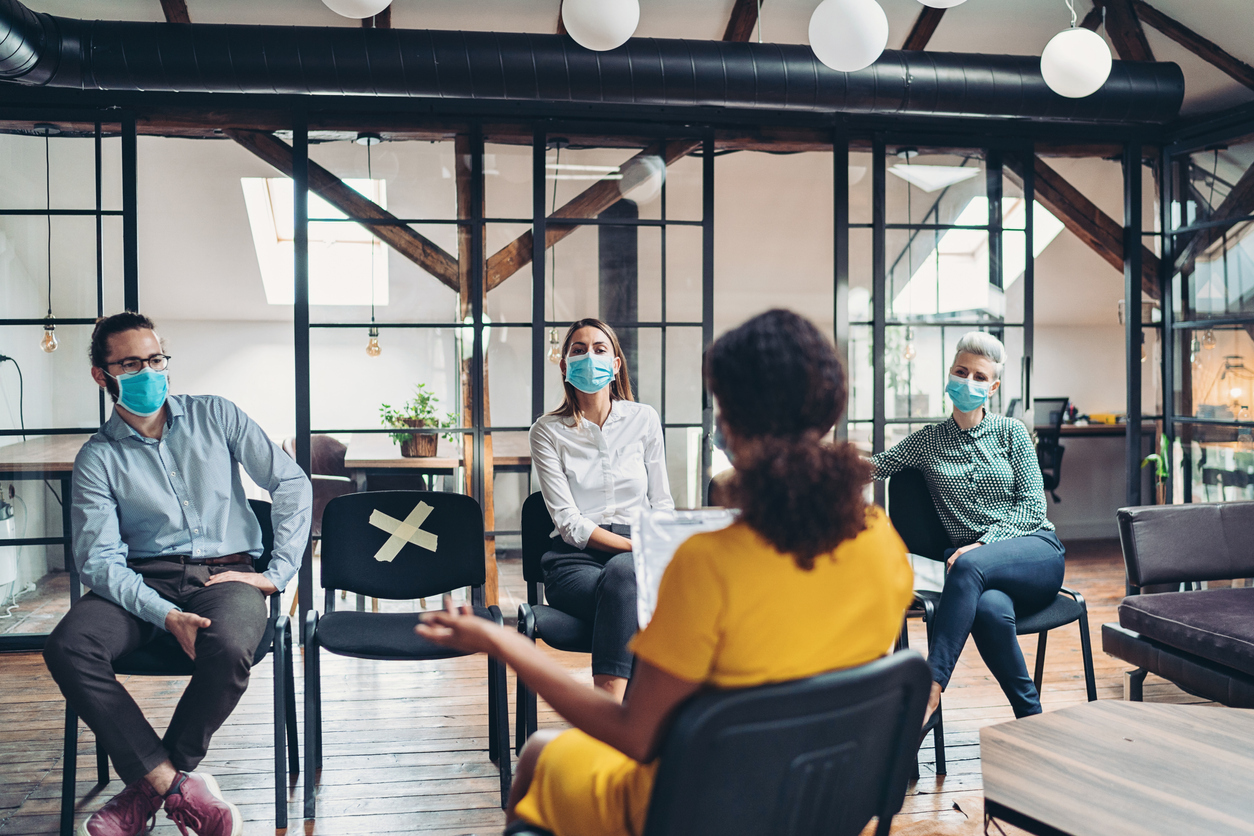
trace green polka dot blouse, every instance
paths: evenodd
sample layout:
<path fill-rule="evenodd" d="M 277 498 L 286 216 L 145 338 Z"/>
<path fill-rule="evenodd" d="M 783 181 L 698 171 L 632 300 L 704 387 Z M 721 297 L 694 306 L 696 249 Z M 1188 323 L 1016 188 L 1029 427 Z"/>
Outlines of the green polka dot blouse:
<path fill-rule="evenodd" d="M 986 413 L 980 424 L 970 430 L 961 430 L 953 418 L 915 431 L 892 448 L 872 457 L 876 479 L 885 479 L 906 468 L 916 468 L 925 475 L 942 522 L 955 547 L 978 541 L 987 544 L 1055 528 L 1046 518 L 1046 505 L 1041 474 L 1033 442 L 1027 428 L 1014 418 Z"/>

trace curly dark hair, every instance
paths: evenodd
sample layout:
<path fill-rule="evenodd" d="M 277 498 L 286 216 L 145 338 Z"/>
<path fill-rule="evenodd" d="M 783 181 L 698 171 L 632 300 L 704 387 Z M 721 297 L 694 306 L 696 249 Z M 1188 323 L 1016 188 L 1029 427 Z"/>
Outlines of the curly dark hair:
<path fill-rule="evenodd" d="M 848 443 L 824 441 L 824 437 L 843 413 L 848 399 L 845 368 L 833 345 L 809 320 L 789 311 L 777 309 L 761 314 L 719 338 L 706 352 L 703 371 L 707 386 L 718 401 L 720 423 L 745 443 L 738 445 L 735 472 L 729 486 L 733 504 L 741 509 L 743 520 L 782 553 L 790 554 L 801 569 L 812 570 L 815 559 L 866 528 L 866 506 L 863 490 L 871 475 L 870 465 Z"/>

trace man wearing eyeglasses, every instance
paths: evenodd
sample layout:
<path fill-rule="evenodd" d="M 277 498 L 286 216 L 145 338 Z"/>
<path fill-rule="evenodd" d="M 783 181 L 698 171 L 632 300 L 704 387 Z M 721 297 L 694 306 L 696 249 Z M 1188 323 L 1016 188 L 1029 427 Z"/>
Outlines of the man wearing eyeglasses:
<path fill-rule="evenodd" d="M 184 833 L 189 828 L 201 836 L 239 836 L 242 827 L 238 808 L 226 801 L 212 776 L 196 770 L 213 736 L 235 707 L 247 686 L 251 664 L 267 622 L 266 597 L 284 588 L 298 570 L 310 533 L 312 489 L 307 476 L 239 407 L 221 397 L 168 394 L 168 357 L 150 319 L 127 311 L 98 321 L 91 342 L 91 376 L 116 402 L 112 415 L 75 458 L 72 495 L 73 555 L 83 582 L 93 590 L 76 602 L 49 637 L 44 651 L 47 665 L 69 703 L 95 733 L 127 787 L 79 827 L 78 836 L 140 836 L 162 807 Z M 161 738 L 112 671 L 112 662 L 159 636 L 167 630 L 195 663 L 195 672 Z M 251 561 L 262 553 L 261 530 L 244 494 L 238 466 L 271 495 L 274 544 L 268 569 L 256 574 Z"/>

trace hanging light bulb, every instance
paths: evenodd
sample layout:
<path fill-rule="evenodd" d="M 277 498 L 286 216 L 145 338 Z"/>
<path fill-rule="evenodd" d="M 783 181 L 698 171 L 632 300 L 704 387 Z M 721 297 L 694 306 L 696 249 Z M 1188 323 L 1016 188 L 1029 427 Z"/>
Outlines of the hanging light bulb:
<path fill-rule="evenodd" d="M 914 337 L 914 332 L 913 328 L 908 328 L 906 335 L 907 340 L 903 354 L 903 358 L 907 361 L 912 361 L 917 355 L 917 351 L 913 341 Z"/>
<path fill-rule="evenodd" d="M 371 323 L 368 333 L 369 338 L 366 350 L 367 355 L 371 357 L 379 357 L 382 351 L 378 338 L 379 330 L 375 322 L 375 238 L 371 229 L 370 248 L 370 279 L 371 301 Z M 372 146 L 380 142 L 381 138 L 378 134 L 370 133 L 360 133 L 355 141 L 359 144 L 366 146 L 367 166 L 367 178 L 372 187 L 374 183 L 372 171 L 371 150 Z"/>
<path fill-rule="evenodd" d="M 547 358 L 550 363 L 556 364 L 560 363 L 562 357 L 561 348 L 556 328 L 551 328 L 549 335 L 549 349 L 547 354 Z"/>
<path fill-rule="evenodd" d="M 378 340 L 379 330 L 377 326 L 372 326 L 369 330 L 369 338 L 366 350 L 367 355 L 371 357 L 376 357 L 380 356 L 382 350 Z"/>
<path fill-rule="evenodd" d="M 1207 350 L 1212 350 L 1216 347 L 1217 341 L 1214 331 L 1208 328 L 1203 334 L 1202 343 L 1202 347 Z"/>
<path fill-rule="evenodd" d="M 868 67 L 878 59 L 887 45 L 889 27 L 886 13 L 875 0 L 823 0 L 812 14 L 808 31 L 810 45 L 817 58 L 831 69 L 843 72 L 854 72 Z"/>
<path fill-rule="evenodd" d="M 41 349 L 46 353 L 51 353 L 55 351 L 59 344 L 55 334 L 55 325 L 53 322 L 53 317 L 49 316 L 45 319 L 44 330 L 44 334 L 40 344 Z"/>
<path fill-rule="evenodd" d="M 58 348 L 58 341 L 55 334 L 55 327 L 51 300 L 52 266 L 50 187 L 50 160 L 49 137 L 54 133 L 59 133 L 59 129 L 55 125 L 47 124 L 40 124 L 35 126 L 37 130 L 42 131 L 45 138 L 46 211 L 47 227 L 47 294 L 48 306 L 44 326 L 44 334 L 40 343 L 41 350 L 47 353 L 52 353 Z"/>
<path fill-rule="evenodd" d="M 1050 89 L 1062 96 L 1070 98 L 1082 98 L 1090 95 L 1102 87 L 1111 73 L 1112 59 L 1110 49 L 1103 38 L 1095 32 L 1077 26 L 1077 17 L 1072 0 L 1065 0 L 1071 15 L 1071 26 L 1053 37 L 1046 46 L 1041 55 L 1041 70 L 1044 80 Z"/>
<path fill-rule="evenodd" d="M 640 9 L 638 0 L 564 0 L 561 7 L 561 18 L 567 32 L 579 45 L 594 51 L 605 51 L 614 49 L 624 44 L 634 34 L 639 22 Z"/>

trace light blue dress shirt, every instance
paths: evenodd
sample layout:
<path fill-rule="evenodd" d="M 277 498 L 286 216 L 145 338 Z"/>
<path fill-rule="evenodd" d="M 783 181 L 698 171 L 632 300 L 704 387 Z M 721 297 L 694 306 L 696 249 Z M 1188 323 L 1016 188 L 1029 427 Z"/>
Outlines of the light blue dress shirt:
<path fill-rule="evenodd" d="M 101 596 L 163 629 L 168 612 L 179 608 L 146 585 L 140 575 L 128 567 L 125 561 L 182 554 L 198 560 L 245 552 L 257 558 L 262 552 L 261 529 L 247 501 L 237 463 L 257 484 L 271 494 L 274 547 L 265 576 L 281 591 L 297 572 L 308 541 L 312 512 L 312 485 L 302 470 L 236 405 L 222 397 L 174 395 L 167 398 L 168 420 L 160 440 L 142 437 L 115 413 L 81 449 L 74 464 L 71 508 L 74 559 L 83 582 Z"/>

